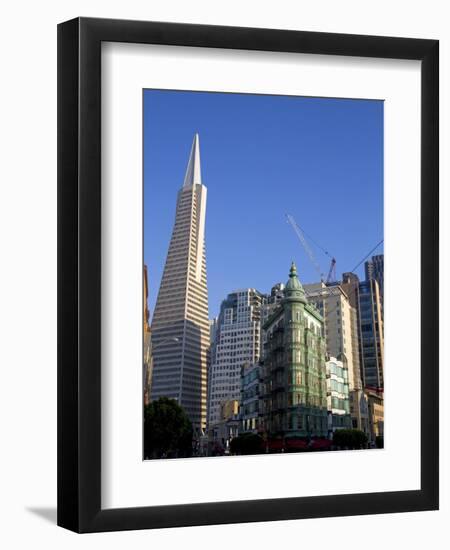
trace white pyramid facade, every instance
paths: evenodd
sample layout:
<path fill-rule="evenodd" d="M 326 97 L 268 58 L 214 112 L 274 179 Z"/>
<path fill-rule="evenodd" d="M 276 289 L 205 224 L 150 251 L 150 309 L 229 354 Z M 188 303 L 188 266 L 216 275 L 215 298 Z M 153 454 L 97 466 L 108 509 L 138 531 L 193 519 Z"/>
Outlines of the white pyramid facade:
<path fill-rule="evenodd" d="M 207 189 L 201 182 L 199 140 L 196 133 L 192 147 L 183 187 L 178 192 L 175 221 L 152 322 L 153 365 L 152 400 L 165 396 L 173 398 L 186 410 L 196 430 L 205 430 L 206 424 L 207 378 L 210 342 L 205 244 L 205 224 Z"/>

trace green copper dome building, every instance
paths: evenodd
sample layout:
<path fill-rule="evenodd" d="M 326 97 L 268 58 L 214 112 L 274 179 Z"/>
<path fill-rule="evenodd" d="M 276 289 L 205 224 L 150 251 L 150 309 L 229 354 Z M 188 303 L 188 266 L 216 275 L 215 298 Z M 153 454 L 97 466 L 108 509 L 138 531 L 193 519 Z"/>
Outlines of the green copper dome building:
<path fill-rule="evenodd" d="M 299 438 L 326 437 L 328 432 L 327 419 L 327 402 L 324 327 L 324 321 L 317 308 L 308 302 L 304 289 L 297 275 L 297 268 L 293 261 L 290 269 L 289 278 L 284 291 L 284 297 L 279 306 L 266 321 L 263 327 L 265 337 L 263 377 L 264 407 L 263 405 L 264 430 L 269 438 Z"/>

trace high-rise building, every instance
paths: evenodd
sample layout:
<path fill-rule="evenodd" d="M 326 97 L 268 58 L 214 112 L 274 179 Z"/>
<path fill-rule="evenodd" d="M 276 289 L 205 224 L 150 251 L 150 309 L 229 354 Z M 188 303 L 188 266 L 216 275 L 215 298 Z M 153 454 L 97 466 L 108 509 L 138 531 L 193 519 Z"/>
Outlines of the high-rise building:
<path fill-rule="evenodd" d="M 213 347 L 215 343 L 217 330 L 218 323 L 218 319 L 219 318 L 215 317 L 209 320 L 210 327 L 210 339 L 211 347 Z"/>
<path fill-rule="evenodd" d="M 144 405 L 148 405 L 150 402 L 151 389 L 153 365 L 152 356 L 151 328 L 149 323 L 150 313 L 148 306 L 148 273 L 147 266 L 144 264 L 143 285 L 144 305 L 143 312 L 144 310 L 143 327 L 143 379 L 144 401 Z"/>
<path fill-rule="evenodd" d="M 270 294 L 266 294 L 265 293 L 261 310 L 261 326 L 263 326 L 266 321 L 273 313 L 277 309 L 284 297 L 284 290 L 285 286 L 284 283 L 278 283 L 272 286 Z M 262 337 L 260 343 L 261 347 L 260 356 L 262 357 L 264 354 L 264 341 Z"/>
<path fill-rule="evenodd" d="M 222 403 L 232 400 L 240 401 L 241 393 L 241 372 L 243 365 L 256 363 L 260 356 L 261 308 L 263 301 L 263 295 L 255 289 L 247 288 L 230 293 L 222 303 L 218 320 L 215 340 L 212 351 L 209 381 L 208 412 L 208 424 L 209 428 L 221 420 L 220 412 Z"/>
<path fill-rule="evenodd" d="M 361 282 L 355 273 L 344 273 L 342 287 L 346 292 L 352 305 L 357 308 L 358 338 L 360 361 L 361 378 L 364 387 L 369 386 L 373 388 L 383 388 L 384 354 L 384 336 L 382 306 L 382 299 L 380 294 L 378 282 L 374 278 Z"/>
<path fill-rule="evenodd" d="M 305 292 L 297 276 L 296 265 L 292 263 L 289 279 L 284 289 L 284 297 L 263 326 L 265 342 L 263 364 L 263 414 L 264 430 L 268 436 L 282 439 L 292 437 L 326 437 L 328 432 L 327 419 L 327 400 L 324 329 L 324 321 L 318 309 L 308 302 Z"/>
<path fill-rule="evenodd" d="M 354 428 L 364 429 L 364 415 L 359 404 L 361 399 L 362 385 L 360 367 L 359 338 L 357 311 L 352 305 L 350 298 L 342 284 L 333 283 L 328 285 L 322 282 L 304 285 L 309 302 L 316 305 L 324 319 L 326 350 L 329 357 L 333 357 L 342 362 L 347 370 L 348 374 L 349 397 L 351 406 L 351 414 Z"/>
<path fill-rule="evenodd" d="M 380 301 L 381 309 L 381 317 L 384 322 L 384 254 L 377 255 L 372 256 L 371 260 L 365 261 L 365 280 L 368 281 L 373 279 L 377 281 L 379 290 Z"/>
<path fill-rule="evenodd" d="M 354 355 L 359 357 L 360 376 L 362 382 L 362 363 L 361 348 L 360 344 L 361 340 L 361 333 L 359 311 L 359 287 L 360 281 L 358 276 L 350 271 L 342 274 L 342 282 L 340 285 L 347 296 L 354 313 L 354 333 L 355 337 L 353 342 L 354 346 Z"/>
<path fill-rule="evenodd" d="M 381 299 L 383 299 L 384 293 L 384 254 L 372 256 L 371 260 L 365 261 L 365 277 L 366 281 L 371 279 L 375 279 L 378 283 Z"/>
<path fill-rule="evenodd" d="M 186 411 L 197 432 L 206 429 L 207 376 L 209 360 L 210 333 L 206 269 L 205 240 L 205 225 L 207 188 L 202 184 L 200 162 L 199 138 L 197 133 L 194 138 L 183 185 L 178 192 L 174 225 L 152 321 L 153 365 L 152 400 L 165 396 L 175 399 Z"/>
<path fill-rule="evenodd" d="M 382 305 L 378 282 L 374 279 L 370 279 L 359 284 L 359 312 L 361 336 L 362 377 L 364 386 L 378 389 L 384 387 L 384 339 Z"/>
<path fill-rule="evenodd" d="M 284 298 L 284 290 L 285 286 L 284 283 L 276 283 L 271 289 L 270 294 L 266 295 L 262 308 L 261 323 L 263 324 L 275 310 Z"/>
<path fill-rule="evenodd" d="M 322 282 L 313 284 L 305 284 L 304 288 L 309 302 L 315 304 L 324 319 L 324 328 L 327 354 L 340 360 L 344 360 L 348 369 L 349 383 L 350 390 L 362 388 L 361 381 L 359 359 L 359 353 L 353 342 L 357 337 L 356 316 L 348 297 L 340 284 L 327 285 Z"/>

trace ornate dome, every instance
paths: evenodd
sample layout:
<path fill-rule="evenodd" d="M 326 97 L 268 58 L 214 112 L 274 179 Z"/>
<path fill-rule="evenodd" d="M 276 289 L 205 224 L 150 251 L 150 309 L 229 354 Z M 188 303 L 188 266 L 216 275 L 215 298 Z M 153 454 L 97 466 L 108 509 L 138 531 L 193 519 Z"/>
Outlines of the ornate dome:
<path fill-rule="evenodd" d="M 308 303 L 307 302 L 304 290 L 300 281 L 297 275 L 297 270 L 296 266 L 294 262 L 292 262 L 289 275 L 289 279 L 285 287 L 285 298 L 290 301 L 299 301 L 304 303 Z"/>

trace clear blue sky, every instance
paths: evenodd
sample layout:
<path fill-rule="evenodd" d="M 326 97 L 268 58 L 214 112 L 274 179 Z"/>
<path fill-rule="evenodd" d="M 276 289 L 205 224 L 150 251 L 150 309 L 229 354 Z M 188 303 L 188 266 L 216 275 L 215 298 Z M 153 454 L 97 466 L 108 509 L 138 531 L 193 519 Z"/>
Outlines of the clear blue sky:
<path fill-rule="evenodd" d="M 274 283 L 287 281 L 291 261 L 296 260 L 301 282 L 318 282 L 319 276 L 292 229 L 286 222 L 285 214 L 290 212 L 307 234 L 336 257 L 337 276 L 352 269 L 365 254 L 383 238 L 383 101 L 147 90 L 144 96 L 144 260 L 149 270 L 149 304 L 153 313 L 173 225 L 177 192 L 182 185 L 194 133 L 199 132 L 203 184 L 208 188 L 206 223 L 206 246 L 210 317 L 218 313 L 221 301 L 230 291 L 250 286 L 266 293 Z M 311 248 L 324 273 L 328 273 L 329 259 L 310 241 Z M 356 271 L 363 279 L 363 265 Z M 382 246 L 374 253 L 383 253 Z"/>

